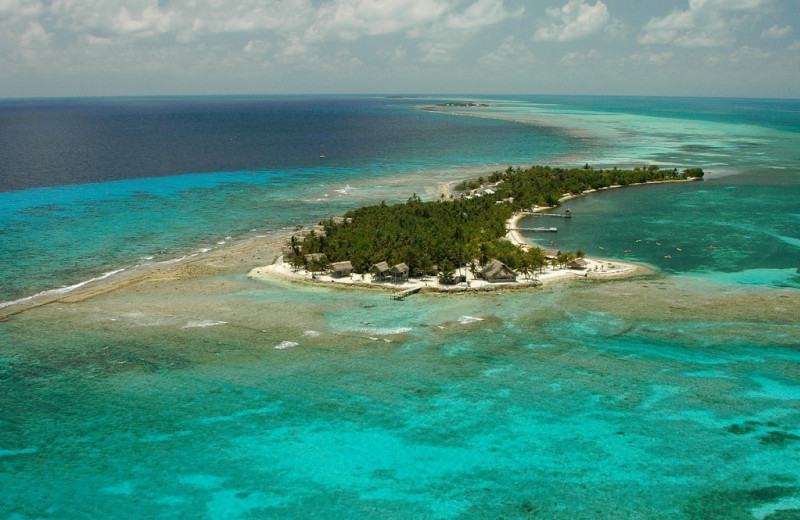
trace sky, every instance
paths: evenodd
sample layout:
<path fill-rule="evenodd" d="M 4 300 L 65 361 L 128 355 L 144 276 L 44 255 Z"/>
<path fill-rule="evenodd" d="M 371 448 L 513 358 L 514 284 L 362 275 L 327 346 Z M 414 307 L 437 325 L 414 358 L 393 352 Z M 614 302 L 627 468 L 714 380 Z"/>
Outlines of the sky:
<path fill-rule="evenodd" d="M 395 94 L 592 94 L 800 98 L 800 0 L 223 0 L 0 0 L 0 97 L 38 97 L 143 95 L 372 93 Z"/>

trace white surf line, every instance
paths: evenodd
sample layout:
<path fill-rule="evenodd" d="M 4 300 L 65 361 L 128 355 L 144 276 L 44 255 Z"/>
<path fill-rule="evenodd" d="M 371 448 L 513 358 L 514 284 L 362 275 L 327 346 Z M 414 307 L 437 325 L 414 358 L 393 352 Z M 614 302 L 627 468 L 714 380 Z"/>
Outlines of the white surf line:
<path fill-rule="evenodd" d="M 127 269 L 121 268 L 116 270 L 110 271 L 101 275 L 72 285 L 54 289 L 51 289 L 34 294 L 34 295 L 10 301 L 0 302 L 0 309 L 9 306 L 29 302 L 42 297 L 53 296 L 58 296 L 66 294 L 82 287 L 90 283 L 106 279 Z"/>

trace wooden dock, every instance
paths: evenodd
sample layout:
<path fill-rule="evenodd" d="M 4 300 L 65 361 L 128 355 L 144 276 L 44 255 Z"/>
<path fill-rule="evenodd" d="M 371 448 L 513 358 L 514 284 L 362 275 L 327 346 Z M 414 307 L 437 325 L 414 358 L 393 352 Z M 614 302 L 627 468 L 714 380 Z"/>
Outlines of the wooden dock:
<path fill-rule="evenodd" d="M 531 228 L 525 227 L 517 227 L 512 230 L 519 231 L 544 232 L 556 232 L 559 230 L 555 227 L 535 227 Z"/>
<path fill-rule="evenodd" d="M 418 287 L 420 286 L 411 288 L 392 294 L 391 298 L 395 300 L 404 300 L 408 296 L 412 294 L 418 293 L 422 287 Z"/>

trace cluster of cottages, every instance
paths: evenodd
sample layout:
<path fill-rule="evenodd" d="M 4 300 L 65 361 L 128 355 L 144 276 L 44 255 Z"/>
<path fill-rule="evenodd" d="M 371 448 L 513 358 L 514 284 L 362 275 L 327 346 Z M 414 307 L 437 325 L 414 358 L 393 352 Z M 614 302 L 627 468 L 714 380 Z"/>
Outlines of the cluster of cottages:
<path fill-rule="evenodd" d="M 352 276 L 353 268 L 351 261 L 344 261 L 327 263 L 324 253 L 305 254 L 304 260 L 306 270 L 313 272 L 322 272 L 334 278 L 342 278 Z M 369 271 L 373 282 L 384 283 L 401 284 L 408 281 L 410 269 L 406 263 L 400 263 L 390 266 L 388 262 L 383 261 L 373 265 Z M 479 274 L 480 278 L 491 283 L 517 282 L 517 273 L 498 259 L 492 259 L 484 265 Z M 584 270 L 588 267 L 588 263 L 582 258 L 578 258 L 569 263 L 568 268 Z"/>
<path fill-rule="evenodd" d="M 344 261 L 328 263 L 324 253 L 314 253 L 303 256 L 305 269 L 311 272 L 320 272 L 335 278 L 350 277 L 353 273 L 353 267 L 351 261 Z M 386 260 L 373 265 L 369 271 L 374 282 L 399 284 L 406 282 L 409 278 L 409 266 L 403 262 L 390 266 Z M 497 259 L 492 259 L 483 266 L 478 276 L 484 280 L 491 283 L 517 282 L 517 273 L 506 264 Z M 301 245 L 312 232 L 317 237 L 326 237 L 325 227 L 321 225 L 316 225 L 292 236 L 289 244 L 283 248 L 284 259 L 298 253 Z M 588 264 L 582 257 L 568 263 L 568 268 L 584 270 L 588 268 Z M 562 252 L 554 249 L 543 249 L 546 259 L 551 260 L 556 259 Z M 352 218 L 332 217 L 333 224 L 338 225 L 352 222 Z"/>
<path fill-rule="evenodd" d="M 306 269 L 313 272 L 323 272 L 334 278 L 341 278 L 351 276 L 353 272 L 353 267 L 351 261 L 346 261 L 327 263 L 323 253 L 306 254 L 304 260 Z M 388 262 L 383 261 L 373 265 L 369 271 L 373 282 L 399 284 L 408 281 L 410 270 L 408 264 L 400 263 L 390 266 Z M 516 282 L 517 273 L 502 262 L 496 259 L 492 259 L 483 268 L 480 273 L 480 277 L 489 282 Z"/>
<path fill-rule="evenodd" d="M 464 198 L 469 199 L 476 197 L 481 197 L 485 195 L 491 195 L 497 192 L 497 187 L 504 181 L 499 181 L 494 183 L 488 183 L 484 184 L 477 188 L 471 190 L 463 196 Z"/>

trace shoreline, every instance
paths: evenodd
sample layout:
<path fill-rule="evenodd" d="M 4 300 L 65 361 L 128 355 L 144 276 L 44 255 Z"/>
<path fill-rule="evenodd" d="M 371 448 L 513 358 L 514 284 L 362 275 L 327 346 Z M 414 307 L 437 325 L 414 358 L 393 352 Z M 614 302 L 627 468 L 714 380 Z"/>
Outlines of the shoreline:
<path fill-rule="evenodd" d="M 301 283 L 331 287 L 379 290 L 386 292 L 397 293 L 412 290 L 422 293 L 446 293 L 489 292 L 501 290 L 515 290 L 546 286 L 559 282 L 576 279 L 615 279 L 654 274 L 655 270 L 642 264 L 585 258 L 589 264 L 586 270 L 546 267 L 531 277 L 519 279 L 513 282 L 489 282 L 477 277 L 466 267 L 462 267 L 457 270 L 457 274 L 465 276 L 466 281 L 451 285 L 441 285 L 434 276 L 419 278 L 410 278 L 402 283 L 382 282 L 374 282 L 370 273 L 356 274 L 341 278 L 335 278 L 328 274 L 313 273 L 301 268 L 295 269 L 285 262 L 281 254 L 272 264 L 252 269 L 247 276 L 253 279 L 271 281 L 287 281 L 293 283 Z"/>
<path fill-rule="evenodd" d="M 603 188 L 586 190 L 578 194 L 569 194 L 562 196 L 559 200 L 559 206 L 537 206 L 531 211 L 516 212 L 505 224 L 507 231 L 506 238 L 511 242 L 525 248 L 529 248 L 530 246 L 519 233 L 516 229 L 520 221 L 524 218 L 532 214 L 557 208 L 564 202 L 591 194 L 615 189 L 666 183 L 679 183 L 699 181 L 703 179 L 696 177 L 691 177 L 686 179 L 681 179 L 654 181 L 649 181 L 641 183 L 635 183 L 627 185 L 613 185 Z M 624 263 L 620 260 L 619 263 Z"/>
<path fill-rule="evenodd" d="M 136 286 L 149 284 L 154 285 L 229 274 L 238 274 L 250 277 L 256 271 L 270 265 L 281 258 L 280 250 L 293 231 L 284 229 L 265 235 L 237 239 L 218 249 L 192 253 L 180 258 L 114 269 L 73 285 L 51 289 L 17 299 L 0 303 L 0 322 L 37 307 L 59 303 L 68 304 L 81 302 L 112 292 Z M 537 280 L 522 280 L 518 282 L 492 284 L 474 279 L 466 268 L 462 268 L 469 281 L 469 285 L 444 286 L 433 280 L 415 280 L 422 292 L 457 292 L 525 288 L 573 278 L 585 278 L 586 271 L 546 268 Z M 637 276 L 657 272 L 650 267 L 630 262 L 591 258 L 591 278 L 616 278 Z M 309 274 L 305 279 L 285 275 L 284 279 L 340 287 L 356 287 L 397 291 L 412 287 L 399 285 L 370 283 L 349 284 L 338 281 L 312 280 Z M 454 195 L 454 187 L 465 179 L 458 179 L 439 183 L 439 193 L 449 197 Z M 529 247 L 518 232 L 509 229 L 508 237 L 513 243 Z M 529 212 L 520 212 L 512 217 L 506 224 L 507 229 L 515 227 Z M 598 190 L 588 190 L 580 194 L 561 197 L 560 202 L 599 191 L 628 186 L 612 186 Z M 695 179 L 648 182 L 628 185 L 637 186 L 667 182 L 687 182 Z M 540 212 L 551 208 L 537 208 Z M 615 268 L 608 270 L 609 263 Z M 596 265 L 599 271 L 593 270 Z"/>

